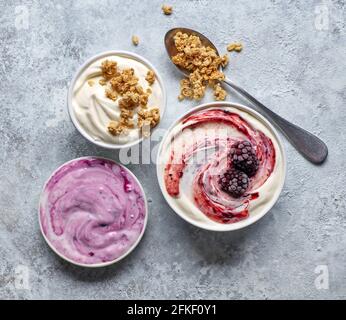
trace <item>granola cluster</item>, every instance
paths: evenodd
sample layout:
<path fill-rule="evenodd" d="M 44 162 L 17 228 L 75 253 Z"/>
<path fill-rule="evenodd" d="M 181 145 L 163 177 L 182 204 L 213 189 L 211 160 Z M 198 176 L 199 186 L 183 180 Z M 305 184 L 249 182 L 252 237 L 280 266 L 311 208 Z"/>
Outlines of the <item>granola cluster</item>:
<path fill-rule="evenodd" d="M 151 70 L 149 70 L 145 79 L 146 79 L 146 81 L 150 84 L 148 85 L 152 85 L 155 81 L 155 75 L 153 71 Z"/>
<path fill-rule="evenodd" d="M 120 120 L 112 120 L 108 125 L 108 131 L 113 135 L 127 134 L 128 130 L 136 127 L 141 128 L 145 126 L 147 127 L 145 131 L 143 129 L 143 136 L 150 136 L 150 129 L 156 126 L 160 120 L 160 113 L 159 108 L 156 107 L 148 109 L 148 101 L 149 97 L 152 92 L 150 88 L 146 90 L 139 84 L 139 80 L 132 68 L 125 69 L 121 71 L 117 69 L 117 65 L 116 61 L 106 60 L 102 62 L 101 68 L 103 77 L 100 81 L 101 86 L 109 84 L 105 90 L 105 96 L 114 101 L 118 100 L 118 104 L 120 109 Z M 147 74 L 146 79 L 149 85 L 153 84 L 155 80 L 155 74 L 151 69 Z M 134 116 L 137 115 L 137 122 L 135 122 Z"/>
<path fill-rule="evenodd" d="M 223 89 L 219 83 L 217 83 L 214 87 L 214 96 L 215 100 L 220 101 L 226 100 L 225 99 L 227 95 L 226 91 Z"/>
<path fill-rule="evenodd" d="M 230 43 L 227 47 L 227 51 L 231 52 L 234 51 L 238 52 L 242 51 L 243 47 L 241 43 Z"/>
<path fill-rule="evenodd" d="M 135 35 L 132 36 L 132 41 L 133 45 L 138 46 L 139 42 L 139 37 Z"/>
<path fill-rule="evenodd" d="M 153 108 L 149 110 L 140 109 L 137 114 L 138 114 L 138 127 L 142 128 L 142 133 L 144 137 L 148 137 L 150 134 L 150 128 L 155 127 L 160 120 L 160 112 L 158 108 Z"/>
<path fill-rule="evenodd" d="M 171 15 L 173 11 L 173 7 L 168 5 L 163 5 L 162 8 L 163 13 L 166 15 Z"/>
<path fill-rule="evenodd" d="M 174 37 L 175 46 L 178 53 L 174 56 L 172 58 L 173 63 L 189 71 L 190 71 L 189 77 L 180 81 L 181 91 L 178 99 L 182 100 L 186 98 L 191 99 L 199 100 L 204 97 L 207 86 L 214 88 L 214 96 L 219 100 L 224 100 L 226 97 L 226 91 L 221 87 L 220 83 L 226 76 L 219 70 L 220 66 L 225 67 L 228 63 L 228 56 L 226 55 L 220 57 L 213 48 L 203 45 L 199 37 L 194 35 L 189 35 L 181 32 L 177 32 Z"/>
<path fill-rule="evenodd" d="M 115 76 L 118 72 L 117 67 L 117 63 L 114 61 L 108 60 L 106 60 L 102 62 L 102 75 L 105 81 L 108 80 L 109 80 Z"/>

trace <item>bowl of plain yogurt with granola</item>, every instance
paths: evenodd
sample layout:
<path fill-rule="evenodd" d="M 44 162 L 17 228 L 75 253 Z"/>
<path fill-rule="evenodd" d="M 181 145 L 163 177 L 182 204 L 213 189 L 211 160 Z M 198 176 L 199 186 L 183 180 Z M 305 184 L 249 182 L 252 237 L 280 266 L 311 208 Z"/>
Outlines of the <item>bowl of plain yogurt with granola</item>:
<path fill-rule="evenodd" d="M 71 83 L 68 93 L 68 108 L 71 119 L 78 131 L 88 140 L 96 145 L 111 149 L 117 149 L 130 147 L 140 142 L 144 138 L 150 136 L 151 132 L 157 127 L 164 112 L 166 101 L 166 94 L 162 79 L 154 66 L 144 58 L 134 53 L 123 51 L 107 51 L 88 59 L 78 70 Z"/>

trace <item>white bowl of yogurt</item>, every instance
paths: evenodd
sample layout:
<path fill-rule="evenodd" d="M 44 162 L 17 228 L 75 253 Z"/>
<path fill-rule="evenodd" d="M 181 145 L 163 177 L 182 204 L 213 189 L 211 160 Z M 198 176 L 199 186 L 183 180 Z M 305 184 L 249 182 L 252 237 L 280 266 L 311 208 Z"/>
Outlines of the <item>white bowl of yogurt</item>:
<path fill-rule="evenodd" d="M 108 60 L 115 61 L 120 71 L 125 69 L 132 68 L 139 79 L 138 84 L 142 86 L 144 90 L 150 88 L 151 92 L 148 101 L 148 106 L 159 108 L 161 118 L 163 117 L 166 105 L 166 91 L 161 77 L 158 71 L 148 60 L 137 54 L 125 51 L 107 51 L 96 55 L 87 60 L 78 70 L 72 80 L 68 92 L 68 109 L 71 120 L 78 131 L 89 141 L 99 146 L 110 149 L 130 148 L 143 140 L 140 128 L 136 127 L 129 129 L 127 133 L 115 136 L 111 134 L 107 128 L 111 120 L 119 120 L 120 116 L 120 111 L 119 104 L 120 96 L 114 101 L 105 96 L 105 90 L 107 86 L 99 84 L 102 77 L 101 65 L 103 61 Z M 150 86 L 145 79 L 146 75 L 149 70 L 153 71 L 155 75 L 155 82 Z M 138 122 L 136 113 L 134 117 L 134 123 Z"/>
<path fill-rule="evenodd" d="M 207 230 L 218 231 L 230 231 L 240 229 L 250 225 L 262 218 L 273 206 L 279 197 L 284 184 L 286 173 L 286 158 L 284 148 L 280 138 L 274 127 L 259 113 L 243 105 L 229 102 L 213 102 L 200 105 L 185 114 L 174 122 L 164 137 L 160 145 L 157 158 L 157 177 L 163 195 L 170 207 L 182 218 L 193 225 Z M 242 141 L 249 141 L 258 159 L 259 165 L 256 174 L 248 178 L 248 186 L 246 192 L 238 198 L 223 190 L 220 181 L 224 173 L 234 169 L 229 150 Z"/>
<path fill-rule="evenodd" d="M 140 183 L 133 173 L 123 166 L 109 159 L 98 157 L 82 157 L 68 162 L 59 167 L 48 179 L 41 194 L 39 206 L 39 222 L 42 235 L 52 250 L 63 259 L 78 266 L 94 268 L 108 266 L 121 260 L 131 253 L 139 243 L 145 231 L 148 218 L 148 205 L 144 191 Z"/>

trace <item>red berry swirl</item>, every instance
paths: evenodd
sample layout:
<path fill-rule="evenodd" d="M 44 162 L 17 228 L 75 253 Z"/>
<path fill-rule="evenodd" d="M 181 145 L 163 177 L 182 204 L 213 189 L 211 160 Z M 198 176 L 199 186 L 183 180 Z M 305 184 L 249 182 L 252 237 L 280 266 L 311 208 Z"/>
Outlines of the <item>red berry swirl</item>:
<path fill-rule="evenodd" d="M 219 223 L 233 223 L 247 218 L 249 214 L 249 202 L 259 197 L 258 189 L 267 181 L 274 169 L 276 156 L 274 146 L 270 138 L 261 131 L 256 129 L 238 114 L 223 109 L 208 109 L 193 114 L 184 119 L 182 123 L 182 129 L 174 134 L 171 139 L 170 154 L 164 170 L 164 179 L 166 190 L 171 197 L 180 197 L 181 181 L 187 168 L 194 162 L 192 187 L 191 191 L 195 205 L 209 218 Z M 245 138 L 250 142 L 255 151 L 259 163 L 257 173 L 249 178 L 249 186 L 246 192 L 240 197 L 236 198 L 223 191 L 219 183 L 221 175 L 232 166 L 232 157 L 228 156 L 233 145 Z M 213 133 L 209 134 L 207 129 L 205 134 L 189 135 L 187 130 L 195 130 L 202 127 L 206 128 L 210 124 L 215 124 Z M 225 125 L 227 130 L 227 134 L 218 133 Z M 205 154 L 203 160 L 196 163 L 196 158 L 201 158 L 201 154 Z"/>

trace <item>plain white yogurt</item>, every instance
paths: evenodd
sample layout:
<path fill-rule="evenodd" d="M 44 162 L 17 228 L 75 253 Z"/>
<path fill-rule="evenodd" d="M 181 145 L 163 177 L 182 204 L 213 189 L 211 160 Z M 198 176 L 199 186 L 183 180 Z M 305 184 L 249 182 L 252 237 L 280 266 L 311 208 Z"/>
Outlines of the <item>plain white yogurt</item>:
<path fill-rule="evenodd" d="M 120 94 L 116 101 L 111 100 L 105 96 L 105 90 L 108 86 L 102 86 L 99 82 L 102 78 L 101 65 L 103 61 L 108 60 L 116 61 L 119 71 L 130 68 L 134 69 L 136 75 L 139 79 L 139 84 L 145 90 L 150 87 L 152 92 L 149 97 L 148 102 L 148 110 L 155 107 L 159 108 L 162 116 L 165 103 L 164 91 L 161 81 L 159 81 L 157 71 L 149 67 L 147 63 L 141 62 L 139 57 L 121 54 L 118 55 L 113 53 L 109 55 L 105 55 L 85 65 L 75 80 L 72 88 L 71 101 L 74 117 L 81 129 L 93 141 L 107 144 L 122 145 L 137 141 L 141 138 L 141 130 L 138 128 L 129 129 L 128 133 L 116 136 L 111 135 L 107 128 L 110 120 L 120 120 L 120 109 L 118 103 L 121 98 Z M 149 86 L 145 78 L 149 70 L 153 70 L 156 76 L 156 80 L 153 85 Z M 135 124 L 137 120 L 137 114 L 134 117 Z"/>

